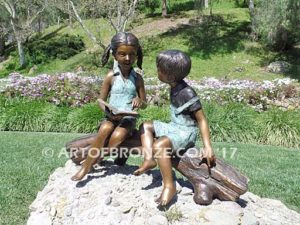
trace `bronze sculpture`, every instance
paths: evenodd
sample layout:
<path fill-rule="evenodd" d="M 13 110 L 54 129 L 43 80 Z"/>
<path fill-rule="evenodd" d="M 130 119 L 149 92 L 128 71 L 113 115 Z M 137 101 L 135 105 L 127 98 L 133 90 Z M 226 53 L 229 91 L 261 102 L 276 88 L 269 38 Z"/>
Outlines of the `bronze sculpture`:
<path fill-rule="evenodd" d="M 67 146 L 68 151 L 76 149 L 72 154 L 73 161 L 78 162 L 84 160 L 82 168 L 72 179 L 79 180 L 88 172 L 93 164 L 97 161 L 96 157 L 90 157 L 91 152 L 101 150 L 105 145 L 105 140 L 109 138 L 108 147 L 108 151 L 113 147 L 121 146 L 128 149 L 133 147 L 144 153 L 144 161 L 140 168 L 133 173 L 139 175 L 146 171 L 155 167 L 157 159 L 163 179 L 163 190 L 160 196 L 156 201 L 159 205 L 166 206 L 176 194 L 176 188 L 173 180 L 172 171 L 172 165 L 180 172 L 189 179 L 193 186 L 195 192 L 194 199 L 197 204 L 210 204 L 213 198 L 217 197 L 222 200 L 236 200 L 240 194 L 246 192 L 248 179 L 229 166 L 221 160 L 216 160 L 211 146 L 209 132 L 208 123 L 202 110 L 202 106 L 196 92 L 188 85 L 184 82 L 183 78 L 187 76 L 191 67 L 191 60 L 187 55 L 178 50 L 167 50 L 159 54 L 157 58 L 158 77 L 161 81 L 170 85 L 171 89 L 170 95 L 171 99 L 171 123 L 164 123 L 159 121 L 145 122 L 141 127 L 140 131 L 135 131 L 135 135 L 126 139 L 126 135 L 121 136 L 124 138 L 117 138 L 112 135 L 101 130 L 101 126 L 97 135 L 92 135 L 70 142 Z M 199 128 L 204 148 L 202 152 L 195 151 L 191 154 L 192 149 L 189 147 L 194 146 Z M 120 165 L 124 164 L 128 156 L 116 158 L 116 163 Z M 113 145 L 109 142 L 115 142 L 118 144 Z M 106 100 L 107 94 L 102 99 Z M 122 152 L 120 156 L 124 156 Z"/>
<path fill-rule="evenodd" d="M 114 107 L 120 110 L 131 111 L 131 110 L 145 107 L 146 96 L 144 84 L 142 76 L 135 72 L 132 66 L 137 58 L 137 65 L 141 70 L 143 56 L 140 44 L 137 38 L 131 33 L 122 32 L 118 33 L 112 38 L 111 43 L 105 50 L 102 60 L 104 66 L 107 62 L 111 51 L 117 63 L 113 70 L 108 72 L 104 79 L 101 90 L 100 97 L 101 100 L 106 101 L 109 95 L 109 104 Z M 75 181 L 81 180 L 90 170 L 97 160 L 101 160 L 103 152 L 102 149 L 105 145 L 112 149 L 116 147 L 126 139 L 131 133 L 135 126 L 136 121 L 136 117 L 132 116 L 121 116 L 109 114 L 106 114 L 106 118 L 102 122 L 95 140 L 91 143 L 91 147 L 81 168 L 71 179 Z"/>

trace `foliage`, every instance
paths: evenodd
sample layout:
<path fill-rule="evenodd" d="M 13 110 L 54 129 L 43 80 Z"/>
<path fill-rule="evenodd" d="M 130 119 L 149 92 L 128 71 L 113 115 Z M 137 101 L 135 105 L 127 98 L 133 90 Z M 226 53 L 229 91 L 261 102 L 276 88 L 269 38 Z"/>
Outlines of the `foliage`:
<path fill-rule="evenodd" d="M 143 0 L 143 2 L 142 0 L 138 6 L 138 9 L 141 11 L 149 12 L 151 14 L 149 15 L 154 15 L 154 14 L 157 8 L 158 9 L 161 5 L 161 0 Z"/>
<path fill-rule="evenodd" d="M 4 131 L 11 130 L 15 131 L 42 132 L 94 132 L 98 125 L 100 120 L 104 116 L 102 112 L 95 103 L 91 103 L 79 108 L 73 109 L 66 107 L 58 107 L 44 101 L 33 101 L 22 99 L 6 99 L 2 98 L 0 102 L 1 106 L 0 126 L 0 130 Z"/>
<path fill-rule="evenodd" d="M 276 0 L 272 1 L 266 0 L 260 0 L 257 5 L 256 11 L 254 17 L 254 27 L 254 31 L 262 40 L 265 44 L 273 49 L 278 50 L 285 50 L 291 47 L 300 41 L 300 33 L 299 29 L 300 19 L 300 2 L 297 0 Z"/>
<path fill-rule="evenodd" d="M 165 213 L 167 219 L 169 223 L 174 223 L 175 221 L 179 221 L 182 217 L 183 219 L 183 214 L 180 209 L 176 207 L 176 205 L 174 206 Z"/>
<path fill-rule="evenodd" d="M 268 144 L 289 147 L 300 147 L 299 143 L 300 131 L 300 113 L 297 111 L 283 111 L 275 108 L 270 111 L 260 113 L 249 107 L 235 103 L 221 105 L 214 103 L 202 102 L 204 111 L 208 119 L 210 127 L 212 140 L 214 141 Z M 8 99 L 0 96 L 0 130 L 20 131 L 75 132 L 91 133 L 96 130 L 100 120 L 105 116 L 95 103 L 90 103 L 78 108 L 71 108 L 60 106 L 60 107 L 44 101 L 36 101 L 21 99 Z M 140 111 L 140 117 L 138 123 L 140 125 L 143 121 L 156 120 L 160 120 L 164 122 L 169 122 L 169 106 L 150 106 L 146 109 Z"/>
<path fill-rule="evenodd" d="M 73 35 L 63 34 L 65 35 L 58 36 L 45 40 L 38 37 L 28 43 L 27 46 L 29 57 L 31 64 L 40 64 L 48 62 L 54 59 L 67 59 L 72 56 L 77 54 L 84 49 L 84 44 L 81 37 Z"/>

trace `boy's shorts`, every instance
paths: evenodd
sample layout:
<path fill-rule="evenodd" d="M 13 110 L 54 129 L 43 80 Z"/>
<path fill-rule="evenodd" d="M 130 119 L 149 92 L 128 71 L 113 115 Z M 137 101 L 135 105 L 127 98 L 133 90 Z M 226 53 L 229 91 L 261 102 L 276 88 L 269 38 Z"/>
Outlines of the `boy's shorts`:
<path fill-rule="evenodd" d="M 198 128 L 196 127 L 188 126 L 190 127 L 184 126 L 182 126 L 175 123 L 167 123 L 155 120 L 153 123 L 155 133 L 155 137 L 159 138 L 165 136 L 169 138 L 172 144 L 172 153 L 182 150 L 194 145 L 196 141 L 198 133 Z"/>

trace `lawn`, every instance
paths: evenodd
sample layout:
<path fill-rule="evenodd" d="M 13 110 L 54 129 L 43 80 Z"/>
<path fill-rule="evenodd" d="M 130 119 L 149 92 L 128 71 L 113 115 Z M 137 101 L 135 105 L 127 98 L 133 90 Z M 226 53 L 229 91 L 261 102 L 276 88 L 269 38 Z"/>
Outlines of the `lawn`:
<path fill-rule="evenodd" d="M 1 169 L 2 174 L 0 178 L 0 224 L 24 224 L 28 216 L 28 207 L 34 199 L 38 191 L 42 190 L 46 183 L 50 174 L 59 166 L 63 166 L 66 160 L 63 149 L 64 143 L 71 139 L 79 136 L 81 134 L 53 133 L 34 133 L 12 132 L 0 132 L 0 157 L 2 158 Z M 300 192 L 299 182 L 300 166 L 299 160 L 300 155 L 300 151 L 296 149 L 291 149 L 268 146 L 221 143 L 214 143 L 213 145 L 216 152 L 219 157 L 223 157 L 227 161 L 238 168 L 250 178 L 249 190 L 257 195 L 265 197 L 278 199 L 282 201 L 290 208 L 300 211 L 300 196 L 296 194 Z M 138 164 L 142 160 L 136 159 L 134 160 L 129 160 L 129 164 Z M 49 157 L 53 154 L 56 157 Z"/>

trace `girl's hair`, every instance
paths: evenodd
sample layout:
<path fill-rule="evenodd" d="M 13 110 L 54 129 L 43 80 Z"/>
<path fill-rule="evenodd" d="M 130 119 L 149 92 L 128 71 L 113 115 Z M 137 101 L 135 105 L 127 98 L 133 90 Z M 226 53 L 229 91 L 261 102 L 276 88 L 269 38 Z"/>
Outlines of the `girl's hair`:
<path fill-rule="evenodd" d="M 175 80 L 175 81 L 179 81 L 183 79 L 189 74 L 191 67 L 191 61 L 190 57 L 181 51 L 179 50 L 167 50 L 158 54 L 156 61 L 157 68 L 159 68 L 161 72 L 165 74 L 170 77 L 173 76 Z"/>
<path fill-rule="evenodd" d="M 106 48 L 102 56 L 102 66 L 104 66 L 108 61 L 110 55 L 110 51 L 112 51 L 112 54 L 115 55 L 118 47 L 121 45 L 128 45 L 133 46 L 137 48 L 137 66 L 141 69 L 142 69 L 143 57 L 142 49 L 139 43 L 139 41 L 137 37 L 131 33 L 127 32 L 120 32 L 113 36 L 112 40 L 111 38 L 111 42 Z"/>

